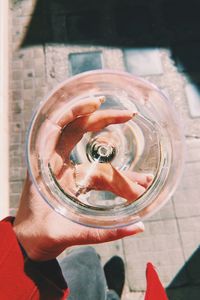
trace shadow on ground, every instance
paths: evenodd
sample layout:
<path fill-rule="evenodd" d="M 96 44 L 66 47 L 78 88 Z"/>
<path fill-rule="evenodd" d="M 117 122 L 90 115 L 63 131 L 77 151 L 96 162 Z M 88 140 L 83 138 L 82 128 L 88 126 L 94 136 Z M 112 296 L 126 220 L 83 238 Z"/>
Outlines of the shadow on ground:
<path fill-rule="evenodd" d="M 168 293 L 169 300 L 199 300 L 200 298 L 200 245 L 197 249 L 186 263 L 167 288 L 167 295 Z"/>
<path fill-rule="evenodd" d="M 89 0 L 38 0 L 26 35 L 21 46 L 24 47 L 49 43 L 59 43 L 71 45 L 98 45 L 125 48 L 141 48 L 162 47 L 170 49 L 172 57 L 178 66 L 179 70 L 187 73 L 192 80 L 200 87 L 200 78 L 199 74 L 200 68 L 200 20 L 199 16 L 200 6 L 200 0 L 192 0 L 183 2 L 182 0 L 137 0 L 133 1 L 127 0 L 103 0 L 99 1 Z M 13 0 L 16 4 L 24 0 Z"/>

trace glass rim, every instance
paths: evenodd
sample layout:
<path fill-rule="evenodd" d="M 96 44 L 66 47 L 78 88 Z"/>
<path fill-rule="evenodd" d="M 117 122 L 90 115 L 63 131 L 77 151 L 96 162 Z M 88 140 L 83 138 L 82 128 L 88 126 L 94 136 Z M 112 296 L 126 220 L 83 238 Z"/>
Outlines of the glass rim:
<path fill-rule="evenodd" d="M 89 71 L 76 75 L 63 81 L 59 84 L 49 93 L 45 97 L 39 104 L 34 113 L 32 117 L 27 131 L 26 138 L 26 163 L 27 167 L 31 180 L 42 198 L 58 213 L 74 222 L 90 227 L 107 228 L 122 227 L 127 226 L 139 221 L 140 219 L 144 219 L 148 218 L 159 210 L 168 200 L 172 195 L 177 187 L 180 181 L 183 168 L 184 164 L 185 148 L 184 139 L 181 126 L 180 125 L 179 131 L 179 135 L 181 148 L 180 159 L 178 163 L 177 178 L 173 183 L 164 200 L 156 202 L 157 207 L 153 201 L 143 210 L 143 214 L 133 215 L 127 215 L 128 209 L 124 210 L 125 214 L 119 211 L 119 215 L 114 215 L 112 221 L 110 216 L 99 214 L 98 225 L 93 221 L 94 215 L 88 215 L 89 212 L 82 208 L 77 210 L 73 206 L 74 211 L 69 211 L 66 217 L 66 210 L 64 213 L 64 208 L 61 204 L 56 207 L 50 202 L 40 188 L 34 176 L 30 162 L 29 155 L 31 135 L 35 120 L 41 109 L 48 101 L 53 94 L 63 86 L 67 84 L 75 82 L 81 78 L 101 74 L 116 75 L 126 77 L 133 80 L 134 79 L 149 86 L 154 90 L 161 94 L 163 99 L 169 101 L 168 97 L 154 84 L 142 78 L 123 71 L 118 71 L 106 69 L 102 69 L 98 70 Z M 148 189 L 143 196 L 148 195 L 150 189 Z M 178 117 L 174 110 L 173 117 Z M 80 213 L 79 219 L 77 219 L 77 212 Z M 148 208 L 150 210 L 146 212 Z M 116 218 L 118 222 L 116 223 Z M 173 109 L 173 105 L 171 108 Z M 120 220 L 118 219 L 120 216 Z"/>

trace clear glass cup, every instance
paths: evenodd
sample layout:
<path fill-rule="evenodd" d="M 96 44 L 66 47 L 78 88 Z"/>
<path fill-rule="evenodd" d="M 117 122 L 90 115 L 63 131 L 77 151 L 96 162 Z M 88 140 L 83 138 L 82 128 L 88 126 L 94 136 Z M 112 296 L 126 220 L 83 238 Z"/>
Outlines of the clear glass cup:
<path fill-rule="evenodd" d="M 169 99 L 152 83 L 127 73 L 108 70 L 97 70 L 77 75 L 63 82 L 40 103 L 30 123 L 26 144 L 26 153 L 28 169 L 31 178 L 41 196 L 56 212 L 73 221 L 88 226 L 103 228 L 110 228 L 126 226 L 135 222 L 146 219 L 160 209 L 172 195 L 180 179 L 184 158 L 184 142 L 180 122 Z M 112 124 L 100 130 L 90 131 L 85 133 L 75 141 L 73 147 L 67 142 L 76 139 L 76 131 L 73 127 L 72 117 L 69 113 L 71 107 L 75 107 L 79 104 L 87 103 L 88 99 L 99 99 L 103 101 L 97 111 L 124 110 L 135 112 L 134 116 L 127 121 L 117 124 Z M 129 174 L 150 175 L 151 181 L 142 194 L 133 201 L 128 200 L 116 193 L 98 188 L 87 189 L 87 183 L 92 173 L 100 167 L 113 167 L 117 173 Z M 63 140 L 62 151 L 69 156 L 67 165 L 64 158 L 59 156 L 55 150 L 55 143 L 64 133 L 68 125 L 68 132 Z M 61 180 L 56 169 L 60 162 L 63 166 L 66 177 Z M 56 158 L 52 162 L 52 152 Z M 116 179 L 116 187 L 120 182 Z M 83 116 L 77 114 L 77 119 Z M 85 175 L 80 176 L 79 172 Z"/>

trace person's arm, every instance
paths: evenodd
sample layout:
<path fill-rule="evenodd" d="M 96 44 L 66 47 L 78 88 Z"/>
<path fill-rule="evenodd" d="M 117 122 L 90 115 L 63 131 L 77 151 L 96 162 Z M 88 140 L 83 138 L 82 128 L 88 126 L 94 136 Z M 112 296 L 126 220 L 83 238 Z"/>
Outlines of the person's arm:
<path fill-rule="evenodd" d="M 67 285 L 64 279 L 59 265 L 56 259 L 43 262 L 35 262 L 28 258 L 24 250 L 20 245 L 13 230 L 13 224 L 14 218 L 8 217 L 0 222 L 0 299 L 7 300 L 13 299 L 28 300 L 39 300 L 37 299 L 46 300 L 65 300 L 69 292 Z"/>

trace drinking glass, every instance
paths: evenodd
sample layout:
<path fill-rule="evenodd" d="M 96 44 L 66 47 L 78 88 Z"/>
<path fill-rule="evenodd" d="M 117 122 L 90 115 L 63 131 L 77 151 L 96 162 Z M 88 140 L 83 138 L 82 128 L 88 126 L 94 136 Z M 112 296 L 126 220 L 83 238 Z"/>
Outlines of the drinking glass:
<path fill-rule="evenodd" d="M 42 101 L 32 117 L 27 135 L 26 146 L 26 155 L 29 174 L 40 195 L 56 212 L 73 221 L 88 226 L 102 228 L 112 228 L 126 226 L 147 218 L 159 210 L 168 200 L 172 195 L 180 179 L 184 158 L 184 141 L 179 119 L 171 102 L 161 90 L 151 83 L 145 80 L 127 73 L 109 70 L 96 70 L 77 75 L 63 82 Z M 74 126 L 73 114 L 80 105 L 83 112 L 90 100 L 102 102 L 97 111 L 108 115 L 111 111 L 126 112 L 133 112 L 133 116 L 126 121 L 109 124 L 98 130 L 99 123 L 97 121 L 97 129 L 89 130 Z M 112 190 L 102 184 L 101 176 L 96 176 L 96 186 L 88 188 L 88 183 L 92 175 L 99 170 L 108 170 L 113 170 L 113 177 Z M 137 185 L 137 177 L 142 178 L 150 178 L 149 183 L 137 198 L 124 197 L 132 184 Z M 76 113 L 76 125 L 82 122 L 81 118 L 89 118 L 93 113 L 84 115 Z M 122 176 L 125 181 L 124 186 L 120 187 Z M 60 147 L 56 146 L 60 139 L 63 141 Z M 130 181 L 132 174 L 135 179 Z"/>

